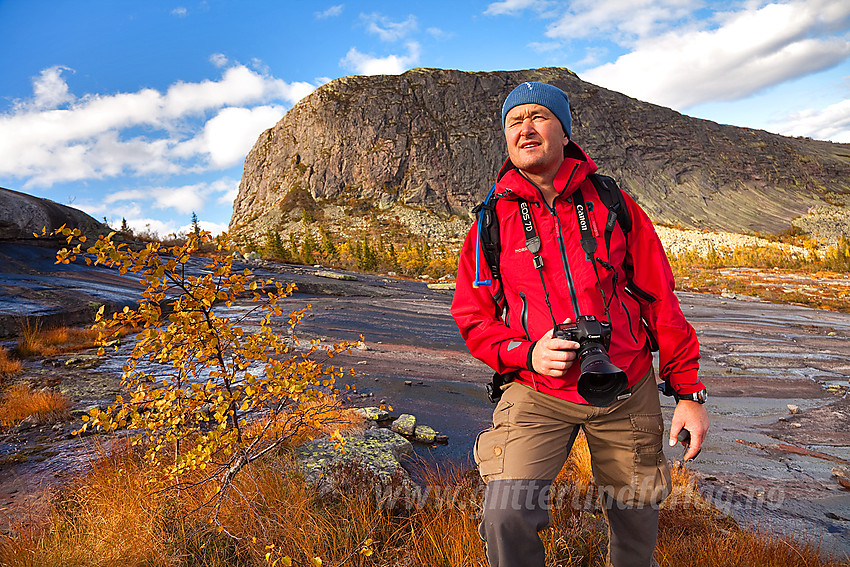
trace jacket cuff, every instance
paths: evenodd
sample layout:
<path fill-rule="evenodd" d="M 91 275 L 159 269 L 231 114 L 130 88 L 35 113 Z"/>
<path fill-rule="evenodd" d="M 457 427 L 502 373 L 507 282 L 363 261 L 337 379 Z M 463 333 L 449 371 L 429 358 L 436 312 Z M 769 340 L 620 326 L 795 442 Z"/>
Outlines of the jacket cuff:
<path fill-rule="evenodd" d="M 680 374 L 671 377 L 671 385 L 677 393 L 685 395 L 697 392 L 705 388 L 704 384 L 700 380 L 697 375 L 697 370 L 692 370 L 694 371 Z"/>
<path fill-rule="evenodd" d="M 537 373 L 533 366 L 533 351 L 538 341 L 533 341 L 528 349 L 526 360 L 526 367 L 529 371 Z"/>
<path fill-rule="evenodd" d="M 505 341 L 501 346 L 499 354 L 500 363 L 509 371 L 518 369 L 523 370 L 528 367 L 528 362 L 532 348 L 535 343 L 531 341 L 516 341 L 521 343 L 510 349 L 511 345 L 515 345 L 515 341 Z"/>

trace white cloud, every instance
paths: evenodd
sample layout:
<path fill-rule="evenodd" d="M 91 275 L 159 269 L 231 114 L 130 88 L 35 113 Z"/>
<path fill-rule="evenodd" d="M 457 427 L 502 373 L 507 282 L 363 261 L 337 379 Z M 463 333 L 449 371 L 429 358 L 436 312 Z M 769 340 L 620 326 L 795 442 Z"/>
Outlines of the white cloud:
<path fill-rule="evenodd" d="M 172 209 L 181 213 L 188 214 L 202 209 L 205 202 L 204 197 L 202 193 L 205 187 L 205 184 L 198 184 L 180 187 L 156 188 L 151 190 L 155 199 L 154 206 L 159 209 Z"/>
<path fill-rule="evenodd" d="M 221 79 L 194 83 L 178 82 L 170 86 L 165 93 L 152 89 L 106 95 L 92 94 L 75 99 L 62 77 L 63 67 L 51 67 L 34 80 L 34 95 L 30 101 L 18 102 L 10 112 L 0 115 L 0 174 L 25 179 L 24 187 L 49 186 L 57 182 L 104 178 L 121 175 L 168 174 L 189 170 L 225 167 L 239 160 L 238 152 L 247 152 L 256 136 L 276 122 L 283 115 L 283 104 L 293 104 L 313 90 L 315 86 L 302 82 L 290 83 L 249 69 L 243 65 L 234 65 L 224 70 Z M 237 116 L 244 120 L 244 124 L 235 124 Z"/>
<path fill-rule="evenodd" d="M 217 67 L 221 68 L 226 67 L 229 62 L 227 56 L 221 53 L 216 53 L 210 56 L 210 61 Z"/>
<path fill-rule="evenodd" d="M 491 3 L 484 12 L 485 15 L 513 15 L 542 3 L 537 0 L 504 0 Z"/>
<path fill-rule="evenodd" d="M 285 115 L 285 109 L 280 106 L 268 105 L 251 108 L 231 107 L 223 109 L 205 124 L 202 132 L 195 138 L 183 143 L 175 150 L 175 154 L 188 157 L 200 154 L 208 155 L 210 165 L 217 169 L 225 169 L 242 161 L 256 141 L 260 133 L 276 124 Z"/>
<path fill-rule="evenodd" d="M 686 18 L 703 5 L 704 0 L 576 0 L 571 2 L 569 8 L 547 29 L 546 36 L 568 40 L 575 38 L 600 37 L 609 37 L 613 40 L 623 41 L 633 37 L 642 37 L 656 33 L 672 23 Z"/>
<path fill-rule="evenodd" d="M 454 32 L 447 32 L 439 28 L 435 27 L 430 27 L 425 30 L 430 35 L 435 39 L 439 41 L 450 39 L 456 35 Z"/>
<path fill-rule="evenodd" d="M 33 77 L 32 84 L 33 99 L 28 101 L 16 101 L 15 107 L 16 111 L 27 110 L 41 110 L 47 108 L 57 108 L 63 105 L 75 101 L 62 74 L 65 70 L 73 73 L 73 69 L 59 65 L 55 65 L 41 71 L 38 77 Z"/>
<path fill-rule="evenodd" d="M 608 64 L 581 73 L 583 79 L 647 101 L 681 109 L 704 102 L 736 100 L 753 94 L 779 83 L 829 68 L 850 57 L 850 42 L 845 37 L 829 35 L 850 29 L 850 4 L 844 0 L 800 0 L 781 4 L 771 4 L 724 15 L 720 27 L 713 30 L 668 32 L 657 37 L 638 40 L 633 51 Z"/>
<path fill-rule="evenodd" d="M 127 224 L 136 234 L 145 233 L 155 237 L 166 237 L 173 234 L 176 235 L 178 230 L 173 223 L 163 221 L 158 219 L 144 218 L 127 218 Z M 120 219 L 117 226 L 120 227 Z"/>
<path fill-rule="evenodd" d="M 215 223 L 199 219 L 198 225 L 201 230 L 210 232 L 214 237 L 228 230 L 228 225 L 221 223 Z M 193 224 L 189 223 L 178 228 L 176 232 L 179 234 L 188 234 L 194 231 Z"/>
<path fill-rule="evenodd" d="M 216 200 L 216 204 L 221 205 L 225 205 L 229 208 L 232 208 L 234 201 L 238 194 L 239 188 L 239 180 L 235 181 L 230 179 L 224 179 L 217 182 L 212 186 L 215 191 L 219 192 L 219 196 Z"/>
<path fill-rule="evenodd" d="M 178 17 L 184 17 L 188 14 L 188 10 L 184 7 L 181 6 L 176 8 L 171 11 L 171 14 Z"/>
<path fill-rule="evenodd" d="M 342 3 L 338 5 L 334 5 L 321 12 L 315 12 L 314 14 L 317 19 L 325 19 L 338 16 L 342 14 L 344 6 Z"/>
<path fill-rule="evenodd" d="M 355 48 L 351 48 L 345 57 L 340 62 L 341 66 L 362 75 L 400 74 L 411 68 L 418 62 L 420 49 L 417 42 L 408 42 L 408 55 L 391 55 L 381 58 L 361 53 Z"/>
<path fill-rule="evenodd" d="M 91 214 L 102 214 L 105 210 L 114 214 L 116 210 L 131 211 L 139 211 L 143 206 L 162 210 L 171 209 L 183 215 L 189 215 L 193 212 L 201 213 L 210 201 L 218 206 L 223 205 L 232 206 L 232 202 L 238 191 L 238 181 L 228 178 L 224 178 L 214 181 L 174 187 L 159 186 L 117 191 L 105 196 L 101 206 L 87 206 L 85 210 Z M 127 213 L 120 216 L 128 217 Z"/>
<path fill-rule="evenodd" d="M 530 48 L 538 52 L 549 52 L 554 51 L 561 48 L 563 46 L 558 42 L 551 41 L 553 42 L 532 42 L 527 45 Z"/>
<path fill-rule="evenodd" d="M 377 35 L 382 41 L 389 42 L 397 41 L 406 37 L 417 29 L 417 21 L 414 15 L 410 15 L 405 21 L 399 22 L 394 22 L 386 17 L 376 13 L 370 14 L 361 14 L 360 18 L 366 25 L 367 31 Z"/>
<path fill-rule="evenodd" d="M 794 136 L 804 136 L 841 143 L 850 143 L 850 100 L 845 100 L 821 109 L 811 109 L 796 113 L 784 120 L 776 122 L 778 130 L 784 134 Z"/>

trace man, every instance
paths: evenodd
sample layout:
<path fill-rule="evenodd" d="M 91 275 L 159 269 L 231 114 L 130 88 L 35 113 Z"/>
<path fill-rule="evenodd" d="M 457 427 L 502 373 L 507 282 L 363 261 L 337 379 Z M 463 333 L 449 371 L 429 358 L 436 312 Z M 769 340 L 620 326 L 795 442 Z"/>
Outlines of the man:
<path fill-rule="evenodd" d="M 503 103 L 502 118 L 508 155 L 495 187 L 500 237 L 500 276 L 493 279 L 479 248 L 478 226 L 473 226 L 462 248 L 452 314 L 472 354 L 500 373 L 511 377 L 494 412 L 492 428 L 479 434 L 473 452 L 487 486 L 480 530 L 491 567 L 543 567 L 546 554 L 537 532 L 550 524 L 548 491 L 566 459 L 580 428 L 586 433 L 594 476 L 609 524 L 608 566 L 618 567 L 650 567 L 657 537 L 658 506 L 670 490 L 670 472 L 662 450 L 663 426 L 650 346 L 657 339 L 661 378 L 671 384 L 679 400 L 671 423 L 670 445 L 674 445 L 683 427 L 692 435 L 684 459 L 693 459 L 699 451 L 710 422 L 704 408 L 705 388 L 697 377 L 699 348 L 695 332 L 685 320 L 673 291 L 674 281 L 661 244 L 647 216 L 629 196 L 623 195 L 633 226 L 627 235 L 618 224 L 603 237 L 610 213 L 589 176 L 597 169 L 594 163 L 571 139 L 571 119 L 568 95 L 553 85 L 531 82 L 517 86 Z M 616 392 L 616 399 L 590 405 L 577 388 L 582 370 L 578 356 L 579 342 L 553 336 L 554 325 L 588 318 L 611 322 L 609 361 L 626 375 L 628 390 Z M 589 247 L 581 238 L 597 241 Z M 492 285 L 477 285 L 490 278 Z"/>

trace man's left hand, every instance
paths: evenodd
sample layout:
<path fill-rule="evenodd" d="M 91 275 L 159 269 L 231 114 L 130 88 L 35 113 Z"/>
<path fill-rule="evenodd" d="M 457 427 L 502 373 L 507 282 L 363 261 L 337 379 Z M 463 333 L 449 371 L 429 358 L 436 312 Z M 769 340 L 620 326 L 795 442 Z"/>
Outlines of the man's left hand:
<path fill-rule="evenodd" d="M 669 444 L 674 447 L 677 442 L 677 436 L 684 427 L 690 432 L 690 443 L 684 444 L 687 449 L 683 457 L 686 462 L 696 457 L 708 431 L 710 422 L 705 406 L 695 401 L 687 400 L 680 400 L 677 405 L 672 419 Z"/>

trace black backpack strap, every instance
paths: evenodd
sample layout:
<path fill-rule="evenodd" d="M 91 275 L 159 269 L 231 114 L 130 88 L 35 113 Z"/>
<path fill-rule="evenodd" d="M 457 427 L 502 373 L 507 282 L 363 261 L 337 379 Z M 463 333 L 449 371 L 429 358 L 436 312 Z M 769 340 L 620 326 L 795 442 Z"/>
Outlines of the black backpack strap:
<path fill-rule="evenodd" d="M 630 215 L 621 190 L 614 179 L 608 176 L 597 174 L 593 174 L 589 176 L 603 203 L 608 208 L 609 212 L 606 222 L 604 234 L 606 249 L 610 250 L 610 240 L 614 229 L 615 223 L 619 223 L 622 231 L 626 236 L 631 232 L 632 226 L 632 220 Z"/>

